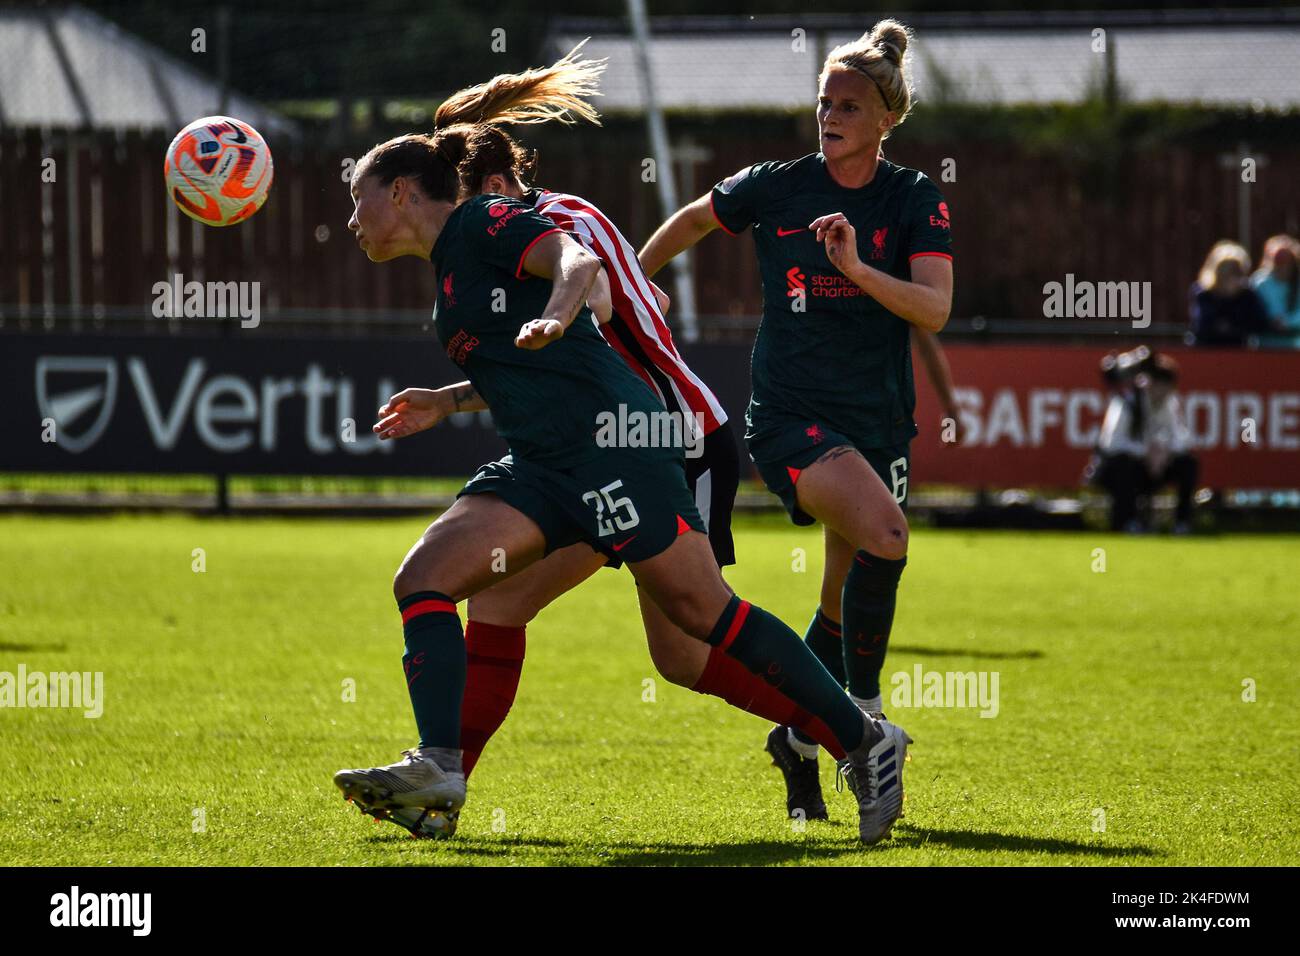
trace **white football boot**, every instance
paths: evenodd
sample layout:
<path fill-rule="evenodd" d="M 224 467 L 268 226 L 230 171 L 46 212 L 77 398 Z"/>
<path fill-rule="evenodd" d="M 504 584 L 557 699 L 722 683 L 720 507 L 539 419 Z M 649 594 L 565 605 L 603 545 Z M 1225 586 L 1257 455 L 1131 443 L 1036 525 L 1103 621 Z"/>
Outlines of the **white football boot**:
<path fill-rule="evenodd" d="M 357 803 L 364 811 L 412 809 L 435 811 L 443 813 L 460 810 L 466 799 L 466 785 L 463 773 L 445 771 L 429 757 L 422 756 L 416 751 L 407 749 L 401 762 L 383 767 L 340 770 L 332 778 L 343 793 L 345 799 Z"/>
<path fill-rule="evenodd" d="M 903 729 L 887 720 L 864 714 L 867 725 L 865 741 L 839 765 L 839 770 L 857 799 L 859 808 L 859 836 L 863 843 L 874 844 L 888 837 L 894 824 L 902 814 L 903 796 L 903 765 L 907 755 L 907 746 L 914 741 Z"/>
<path fill-rule="evenodd" d="M 445 812 L 424 808 L 402 808 L 391 810 L 364 807 L 359 805 L 361 812 L 377 821 L 385 821 L 398 825 L 410 833 L 413 839 L 446 839 L 452 837 L 456 832 L 459 814 L 458 810 Z"/>

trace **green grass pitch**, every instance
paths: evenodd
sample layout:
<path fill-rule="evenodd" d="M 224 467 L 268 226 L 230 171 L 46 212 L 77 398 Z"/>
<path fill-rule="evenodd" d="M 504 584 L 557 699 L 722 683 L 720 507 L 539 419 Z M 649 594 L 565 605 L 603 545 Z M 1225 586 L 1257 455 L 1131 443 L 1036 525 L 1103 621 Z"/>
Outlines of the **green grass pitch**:
<path fill-rule="evenodd" d="M 458 836 L 451 842 L 414 841 L 393 825 L 372 823 L 342 801 L 329 780 L 335 768 L 389 762 L 415 741 L 400 666 L 401 630 L 390 592 L 392 573 L 423 520 L 212 519 L 172 516 L 73 518 L 0 515 L 0 671 L 103 671 L 106 700 L 100 719 L 61 709 L 0 709 L 0 865 L 850 864 L 952 865 L 1297 864 L 1294 808 L 1300 758 L 1299 541 L 1296 537 L 1172 538 L 915 531 L 885 672 L 998 672 L 998 716 L 967 708 L 885 706 L 916 739 L 908 769 L 906 816 L 887 845 L 860 849 L 851 795 L 833 790 L 833 761 L 821 761 L 832 821 L 799 828 L 783 817 L 781 780 L 760 749 L 768 727 L 758 719 L 654 678 L 627 573 L 604 571 L 534 621 L 517 705 L 475 772 Z M 738 526 L 739 565 L 727 575 L 738 592 L 781 616 L 801 632 L 815 605 L 821 564 L 817 532 L 755 518 Z M 794 570 L 797 547 L 808 549 L 806 571 Z M 191 570 L 196 548 L 204 549 L 206 571 Z M 344 681 L 355 681 L 355 702 L 344 702 Z"/>

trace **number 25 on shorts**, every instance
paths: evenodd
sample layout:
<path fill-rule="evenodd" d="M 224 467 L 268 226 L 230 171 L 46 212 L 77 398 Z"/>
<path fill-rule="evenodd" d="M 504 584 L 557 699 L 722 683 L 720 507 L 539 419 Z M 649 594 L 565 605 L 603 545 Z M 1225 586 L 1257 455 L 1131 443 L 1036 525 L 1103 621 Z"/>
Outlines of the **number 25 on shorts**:
<path fill-rule="evenodd" d="M 617 480 L 597 490 L 589 491 L 583 495 L 582 502 L 594 504 L 599 536 L 604 537 L 615 533 L 615 527 L 619 531 L 627 531 L 639 525 L 639 517 L 633 504 L 628 497 L 613 498 L 610 493 L 622 487 L 623 481 Z"/>

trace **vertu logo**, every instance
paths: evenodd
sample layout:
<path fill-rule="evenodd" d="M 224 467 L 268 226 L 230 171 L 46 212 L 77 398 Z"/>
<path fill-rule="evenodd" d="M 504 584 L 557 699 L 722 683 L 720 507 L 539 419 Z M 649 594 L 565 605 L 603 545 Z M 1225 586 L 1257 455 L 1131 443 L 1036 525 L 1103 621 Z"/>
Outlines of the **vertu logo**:
<path fill-rule="evenodd" d="M 43 418 L 53 419 L 57 426 L 58 446 L 71 453 L 79 453 L 93 446 L 102 435 L 111 418 L 116 401 L 118 377 L 117 363 L 112 357 L 42 356 L 37 360 L 35 372 L 38 407 Z"/>

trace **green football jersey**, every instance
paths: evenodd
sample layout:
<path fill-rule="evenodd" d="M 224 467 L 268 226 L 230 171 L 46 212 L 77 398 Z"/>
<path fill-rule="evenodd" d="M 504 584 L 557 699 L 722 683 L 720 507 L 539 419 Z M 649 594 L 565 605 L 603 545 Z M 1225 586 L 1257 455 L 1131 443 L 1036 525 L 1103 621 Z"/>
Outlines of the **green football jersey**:
<path fill-rule="evenodd" d="M 433 315 L 437 335 L 449 358 L 461 369 L 487 403 L 498 433 L 507 441 L 515 458 L 560 469 L 588 462 L 607 451 L 596 444 L 600 413 L 617 413 L 621 404 L 631 411 L 662 412 L 662 405 L 602 337 L 591 312 L 585 305 L 561 338 L 536 351 L 517 347 L 514 341 L 524 323 L 542 317 L 553 288 L 552 283 L 525 273 L 523 263 L 534 244 L 545 235 L 563 231 L 524 203 L 498 195 L 479 195 L 462 203 L 450 215 L 430 255 L 437 274 L 438 294 Z"/>
<path fill-rule="evenodd" d="M 763 289 L 763 313 L 752 356 L 752 399 L 746 415 L 748 440 L 795 421 L 820 422 L 852 438 L 860 447 L 879 447 L 907 441 L 916 434 L 909 323 L 885 309 L 838 270 L 808 227 L 817 217 L 842 212 L 855 229 L 860 260 L 899 279 L 910 279 L 910 261 L 925 254 L 952 258 L 948 209 L 940 192 L 924 174 L 881 159 L 874 180 L 859 189 L 843 188 L 832 179 L 821 152 L 788 162 L 766 162 L 747 167 L 714 187 L 711 197 L 715 216 L 723 228 L 734 235 L 752 224 Z"/>

